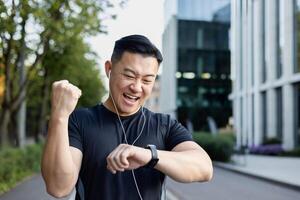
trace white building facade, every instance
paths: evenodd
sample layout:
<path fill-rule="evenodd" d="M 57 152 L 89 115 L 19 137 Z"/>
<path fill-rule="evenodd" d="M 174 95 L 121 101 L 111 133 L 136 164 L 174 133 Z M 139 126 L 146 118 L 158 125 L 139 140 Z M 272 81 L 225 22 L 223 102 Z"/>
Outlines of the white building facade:
<path fill-rule="evenodd" d="M 231 76 L 233 83 L 232 94 L 229 96 L 233 103 L 234 124 L 237 135 L 237 146 L 246 146 L 259 145 L 269 139 L 276 138 L 282 141 L 283 148 L 287 150 L 295 148 L 299 143 L 299 90 L 300 86 L 299 53 L 299 18 L 299 0 L 231 0 L 231 7 L 232 12 L 231 19 Z"/>
<path fill-rule="evenodd" d="M 176 117 L 176 113 L 177 107 L 176 101 L 178 100 L 177 93 L 177 83 L 176 74 L 178 66 L 178 20 L 198 20 L 211 21 L 215 12 L 221 8 L 229 4 L 230 0 L 164 0 L 164 28 L 162 50 L 164 58 L 161 77 L 160 82 L 160 89 L 159 110 L 164 113 L 170 114 L 172 117 Z"/>

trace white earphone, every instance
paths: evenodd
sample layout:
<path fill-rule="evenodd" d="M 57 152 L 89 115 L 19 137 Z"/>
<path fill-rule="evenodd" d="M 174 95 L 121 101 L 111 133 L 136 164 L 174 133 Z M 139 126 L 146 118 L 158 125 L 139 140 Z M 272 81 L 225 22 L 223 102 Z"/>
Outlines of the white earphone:
<path fill-rule="evenodd" d="M 110 79 L 111 71 L 112 70 L 109 70 L 108 75 L 108 79 Z"/>

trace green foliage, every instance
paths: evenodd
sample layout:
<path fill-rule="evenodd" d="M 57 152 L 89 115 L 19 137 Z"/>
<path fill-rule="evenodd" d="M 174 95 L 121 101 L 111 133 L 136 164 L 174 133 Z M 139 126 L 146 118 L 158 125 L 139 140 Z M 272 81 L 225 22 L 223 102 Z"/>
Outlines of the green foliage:
<path fill-rule="evenodd" d="M 281 140 L 280 139 L 276 137 L 271 137 L 273 138 L 269 138 L 265 140 L 263 144 L 265 145 L 272 144 L 281 144 Z"/>
<path fill-rule="evenodd" d="M 49 79 L 50 83 L 55 82 L 53 81 L 65 79 L 68 80 L 75 85 L 79 87 L 82 91 L 82 95 L 79 101 L 78 106 L 89 106 L 94 105 L 99 102 L 105 91 L 102 82 L 100 78 L 100 72 L 99 68 L 96 63 L 96 56 L 91 51 L 81 38 L 73 38 L 67 43 L 65 43 L 66 47 L 65 47 L 63 52 L 51 51 L 47 54 L 45 58 L 43 63 L 45 67 L 49 69 Z"/>
<path fill-rule="evenodd" d="M 8 82 L 5 86 L 6 88 L 3 101 L 1 102 L 0 109 L 6 111 L 0 113 L 9 114 L 11 119 L 3 121 L 6 118 L 0 117 L 0 127 L 3 130 L 0 135 L 0 141 L 3 142 L 2 137 L 10 132 L 17 132 L 14 130 L 8 131 L 8 127 L 16 127 L 12 120 L 16 118 L 17 109 L 24 100 L 22 94 L 27 94 L 28 105 L 27 110 L 31 112 L 29 116 L 38 119 L 45 119 L 49 111 L 45 111 L 45 106 L 49 101 L 50 97 L 46 90 L 51 90 L 51 84 L 54 80 L 67 79 L 72 83 L 78 86 L 83 91 L 83 95 L 79 101 L 79 106 L 89 106 L 99 102 L 104 92 L 104 89 L 99 76 L 99 70 L 96 66 L 96 57 L 85 41 L 87 37 L 106 32 L 106 28 L 103 24 L 103 19 L 112 19 L 116 16 L 113 13 L 113 7 L 117 5 L 121 5 L 126 1 L 122 0 L 118 0 L 113 3 L 108 0 L 49 0 L 45 1 L 27 0 L 20 1 L 0 1 L 0 14 L 1 18 L 0 31 L 0 75 L 5 74 Z M 42 120 L 32 120 L 32 127 L 42 127 Z M 24 77 L 20 79 L 20 69 L 24 69 Z M 24 78 L 24 82 L 20 85 L 20 81 Z"/>
<path fill-rule="evenodd" d="M 296 157 L 300 157 L 300 147 L 296 147 L 295 149 L 289 151 L 285 151 L 280 155 L 283 156 L 287 156 Z"/>
<path fill-rule="evenodd" d="M 233 153 L 234 140 L 234 136 L 230 134 L 223 134 L 215 136 L 212 135 L 208 133 L 195 132 L 193 135 L 194 140 L 206 151 L 211 158 L 213 160 L 218 161 L 227 162 L 231 159 L 230 158 Z"/>
<path fill-rule="evenodd" d="M 11 148 L 4 149 L 0 151 L 0 194 L 7 191 L 14 186 L 20 181 L 29 175 L 33 174 L 34 172 L 38 172 L 40 168 L 40 163 L 42 151 L 42 144 L 36 144 L 34 145 L 28 146 L 23 149 Z"/>

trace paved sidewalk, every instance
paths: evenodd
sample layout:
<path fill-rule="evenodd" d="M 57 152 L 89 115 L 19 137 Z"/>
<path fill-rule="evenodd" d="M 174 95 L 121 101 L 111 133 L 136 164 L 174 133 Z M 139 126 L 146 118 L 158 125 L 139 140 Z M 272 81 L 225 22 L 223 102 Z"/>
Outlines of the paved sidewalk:
<path fill-rule="evenodd" d="M 288 157 L 267 156 L 255 155 L 236 155 L 232 157 L 233 162 L 229 163 L 214 162 L 214 165 L 230 170 L 241 173 L 253 176 L 267 180 L 285 185 L 300 190 L 300 158 Z"/>
<path fill-rule="evenodd" d="M 20 183 L 14 188 L 8 192 L 1 195 L 0 196 L 0 200 L 54 200 L 58 199 L 47 194 L 44 182 L 40 174 L 36 174 L 31 177 L 28 177 L 27 179 Z M 173 193 L 167 190 L 166 193 L 166 200 L 177 200 Z M 58 200 L 74 200 L 76 193 L 74 189 L 71 194 L 67 197 L 65 198 L 61 198 Z"/>
<path fill-rule="evenodd" d="M 44 182 L 40 174 L 36 174 L 31 177 L 28 177 L 27 179 L 20 183 L 14 188 L 8 192 L 0 196 L 0 200 L 55 200 L 57 199 L 47 194 Z M 73 200 L 75 196 L 75 195 L 74 191 L 70 196 L 65 198 L 61 198 L 60 200 Z"/>

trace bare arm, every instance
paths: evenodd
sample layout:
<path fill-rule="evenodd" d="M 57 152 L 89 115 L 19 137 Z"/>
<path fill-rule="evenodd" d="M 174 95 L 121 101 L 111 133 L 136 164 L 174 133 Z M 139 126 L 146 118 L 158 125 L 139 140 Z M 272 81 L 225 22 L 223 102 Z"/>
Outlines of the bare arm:
<path fill-rule="evenodd" d="M 159 161 L 155 167 L 158 170 L 164 173 L 169 176 L 173 179 L 180 182 L 208 181 L 212 179 L 213 173 L 212 163 L 211 160 L 205 151 L 196 143 L 191 141 L 187 141 L 179 144 L 174 147 L 172 151 L 158 151 Z"/>
<path fill-rule="evenodd" d="M 188 142 L 183 142 L 174 147 L 172 151 L 164 151 L 158 150 L 158 155 L 159 161 L 155 167 L 158 170 L 169 176 L 173 179 L 180 182 L 186 182 L 207 181 L 211 180 L 213 172 L 212 164 L 211 160 L 205 151 L 196 143 L 191 141 L 186 141 Z M 135 169 L 139 167 L 143 166 L 149 162 L 151 158 L 151 154 L 150 150 L 139 147 L 129 145 L 125 144 L 121 144 L 112 152 L 111 152 L 107 158 L 107 167 L 112 173 L 116 173 L 116 171 L 122 171 L 131 169 Z"/>
<path fill-rule="evenodd" d="M 66 196 L 72 191 L 76 183 L 81 166 L 82 154 L 80 150 L 69 146 L 68 131 L 68 121 L 70 113 L 73 111 L 81 94 L 80 90 L 66 81 L 60 81 L 53 84 L 51 101 L 52 105 L 51 110 L 51 116 L 49 124 L 48 134 L 42 158 L 42 175 L 46 184 L 47 192 L 53 196 L 58 198 Z"/>

